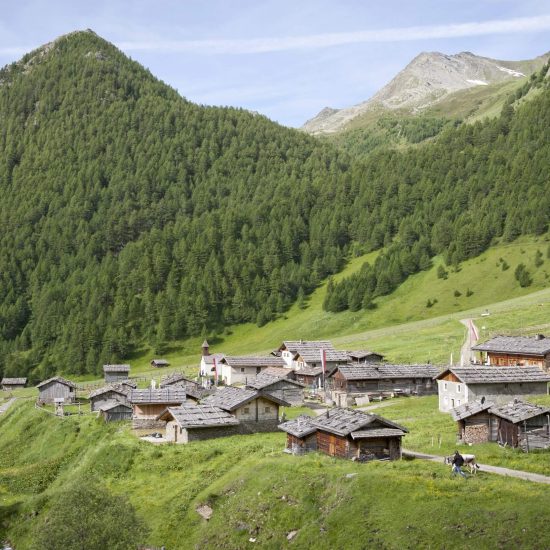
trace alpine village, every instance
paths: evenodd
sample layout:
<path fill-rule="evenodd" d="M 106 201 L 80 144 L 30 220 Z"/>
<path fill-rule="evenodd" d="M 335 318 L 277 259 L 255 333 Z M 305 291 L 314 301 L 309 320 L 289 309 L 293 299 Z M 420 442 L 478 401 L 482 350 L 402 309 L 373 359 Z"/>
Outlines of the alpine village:
<path fill-rule="evenodd" d="M 550 548 L 550 530 L 545 527 L 550 505 L 550 53 L 525 61 L 499 61 L 465 52 L 455 55 L 420 53 L 367 103 L 348 109 L 326 109 L 299 129 L 290 129 L 247 109 L 195 105 L 90 29 L 61 36 L 0 69 L 0 191 L 0 549 L 60 549 L 349 548 Z M 444 87 L 451 79 L 471 84 Z"/>

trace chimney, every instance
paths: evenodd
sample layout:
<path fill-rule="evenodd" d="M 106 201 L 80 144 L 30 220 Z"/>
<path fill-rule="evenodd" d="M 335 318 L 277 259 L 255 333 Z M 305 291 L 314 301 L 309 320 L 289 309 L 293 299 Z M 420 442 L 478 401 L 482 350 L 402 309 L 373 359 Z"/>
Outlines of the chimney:
<path fill-rule="evenodd" d="M 202 356 L 205 357 L 210 355 L 209 349 L 209 345 L 206 339 L 205 339 L 202 345 Z"/>

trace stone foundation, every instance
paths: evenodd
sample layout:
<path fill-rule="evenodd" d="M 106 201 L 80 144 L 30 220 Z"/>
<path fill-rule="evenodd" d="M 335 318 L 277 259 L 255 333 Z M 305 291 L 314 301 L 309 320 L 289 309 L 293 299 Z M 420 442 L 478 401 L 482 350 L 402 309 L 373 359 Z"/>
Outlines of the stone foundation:
<path fill-rule="evenodd" d="M 132 429 L 144 429 L 159 430 L 163 430 L 167 423 L 161 420 L 142 418 L 132 418 Z"/>
<path fill-rule="evenodd" d="M 271 420 L 265 420 L 256 422 L 252 421 L 247 422 L 241 420 L 239 425 L 237 426 L 239 434 L 248 434 L 264 432 L 277 432 L 279 423 L 278 419 Z"/>

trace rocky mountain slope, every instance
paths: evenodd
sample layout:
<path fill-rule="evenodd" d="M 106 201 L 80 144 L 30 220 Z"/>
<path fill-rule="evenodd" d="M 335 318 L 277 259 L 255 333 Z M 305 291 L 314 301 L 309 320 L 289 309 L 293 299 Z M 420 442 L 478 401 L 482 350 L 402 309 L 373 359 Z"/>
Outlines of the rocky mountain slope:
<path fill-rule="evenodd" d="M 437 52 L 423 52 L 416 57 L 393 79 L 370 99 L 354 106 L 342 109 L 325 108 L 315 117 L 304 124 L 303 129 L 312 134 L 330 134 L 345 129 L 349 122 L 371 111 L 398 111 L 406 113 L 418 113 L 438 103 L 449 95 L 462 90 L 523 79 L 542 66 L 549 57 L 548 53 L 529 61 L 503 61 L 477 56 L 469 52 L 464 52 L 454 55 L 448 55 Z"/>

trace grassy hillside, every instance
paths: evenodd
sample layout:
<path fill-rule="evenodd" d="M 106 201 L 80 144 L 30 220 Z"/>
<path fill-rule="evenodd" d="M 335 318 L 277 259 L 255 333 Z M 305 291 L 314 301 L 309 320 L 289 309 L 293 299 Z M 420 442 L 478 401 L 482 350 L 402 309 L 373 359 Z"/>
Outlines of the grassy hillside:
<path fill-rule="evenodd" d="M 28 403 L 20 403 L 0 418 L 0 540 L 10 539 L 18 550 L 41 548 L 40 533 L 56 507 L 75 504 L 61 500 L 67 488 L 98 478 L 109 495 L 128 495 L 132 506 L 148 532 L 139 542 L 172 549 L 199 548 L 241 549 L 255 541 L 260 548 L 310 548 L 314 542 L 316 548 L 362 548 L 373 545 L 383 548 L 433 548 L 498 547 L 532 548 L 550 545 L 550 533 L 539 529 L 550 503 L 550 495 L 545 486 L 480 473 L 476 479 L 451 479 L 447 466 L 419 461 L 391 463 L 358 464 L 315 454 L 297 458 L 281 453 L 286 437 L 281 433 L 234 437 L 179 446 L 155 446 L 135 439 L 124 425 L 105 425 L 90 417 L 58 419 L 36 410 Z M 398 400 L 382 414 L 405 422 L 414 432 L 407 436 L 407 446 L 425 448 L 432 432 L 444 431 L 444 451 L 454 429 L 447 416 L 435 412 L 435 399 Z M 202 504 L 209 504 L 215 512 L 208 523 L 200 518 L 195 509 Z M 535 463 L 535 455 L 521 455 L 523 467 Z M 89 508 L 84 501 L 80 505 L 83 523 L 88 521 Z M 287 536 L 294 531 L 298 532 L 289 543 Z"/>

